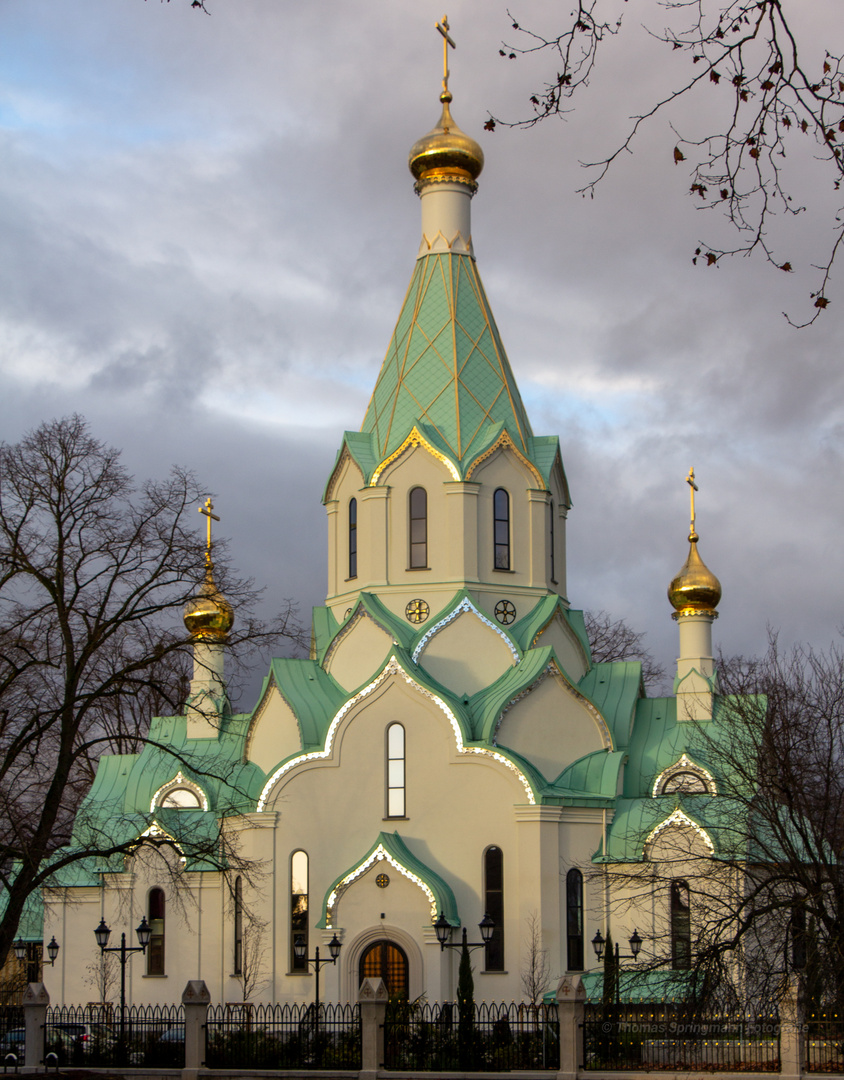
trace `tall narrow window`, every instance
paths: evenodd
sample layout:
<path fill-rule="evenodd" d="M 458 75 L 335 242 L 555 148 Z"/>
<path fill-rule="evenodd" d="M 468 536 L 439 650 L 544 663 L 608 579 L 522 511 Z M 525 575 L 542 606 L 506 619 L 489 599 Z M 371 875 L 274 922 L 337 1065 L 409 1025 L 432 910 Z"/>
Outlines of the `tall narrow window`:
<path fill-rule="evenodd" d="M 417 487 L 412 489 L 409 496 L 410 560 L 409 564 L 411 569 L 422 568 L 427 568 L 427 496 L 425 488 Z"/>
<path fill-rule="evenodd" d="M 355 578 L 357 575 L 357 502 L 355 498 L 352 498 L 349 503 L 348 516 L 348 539 L 349 565 L 348 578 Z"/>
<path fill-rule="evenodd" d="M 291 882 L 290 971 L 308 971 L 307 955 L 308 933 L 308 875 L 309 871 L 308 854 L 300 850 L 293 853 L 291 860 Z M 296 957 L 293 947 L 294 941 L 299 936 L 303 937 L 306 945 L 305 955 L 301 961 Z"/>
<path fill-rule="evenodd" d="M 484 852 L 484 879 L 485 913 L 490 915 L 495 924 L 491 940 L 485 950 L 485 971 L 504 971 L 504 952 L 503 853 L 499 847 L 491 846 Z"/>
<path fill-rule="evenodd" d="M 552 582 L 556 582 L 555 561 L 555 531 L 554 508 L 553 499 L 549 505 L 549 539 L 550 561 L 550 578 Z"/>
<path fill-rule="evenodd" d="M 672 968 L 680 970 L 690 969 L 691 964 L 691 930 L 689 886 L 686 881 L 676 880 L 671 882 L 670 905 L 672 959 Z"/>
<path fill-rule="evenodd" d="M 392 723 L 387 729 L 387 817 L 406 817 L 405 763 L 405 729 L 400 723 Z"/>
<path fill-rule="evenodd" d="M 583 880 L 582 873 L 577 869 L 570 869 L 566 877 L 566 910 L 567 932 L 567 970 L 572 971 L 582 971 L 584 967 L 583 912 Z"/>
<path fill-rule="evenodd" d="M 148 903 L 148 919 L 151 930 L 151 934 L 148 947 L 147 975 L 165 975 L 165 895 L 163 890 L 159 888 L 154 888 L 149 892 Z"/>
<path fill-rule="evenodd" d="M 234 962 L 233 973 L 240 976 L 243 972 L 243 912 L 242 879 L 239 875 L 235 880 L 234 893 Z"/>
<path fill-rule="evenodd" d="M 510 501 L 508 492 L 500 487 L 495 491 L 493 499 L 494 517 L 494 569 L 499 570 L 509 570 L 511 566 L 510 537 Z"/>

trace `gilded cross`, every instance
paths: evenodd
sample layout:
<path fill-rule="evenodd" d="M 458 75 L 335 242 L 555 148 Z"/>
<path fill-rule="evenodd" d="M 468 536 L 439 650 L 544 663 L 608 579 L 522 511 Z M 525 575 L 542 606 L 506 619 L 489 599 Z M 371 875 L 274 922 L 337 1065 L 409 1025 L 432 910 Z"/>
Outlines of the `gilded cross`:
<path fill-rule="evenodd" d="M 206 516 L 207 520 L 207 534 L 206 563 L 210 564 L 211 560 L 212 540 L 212 520 L 219 522 L 221 518 L 212 512 L 214 508 L 210 496 L 204 505 L 198 508 L 198 512 Z"/>
<path fill-rule="evenodd" d="M 448 92 L 448 86 L 449 70 L 448 67 L 448 47 L 457 48 L 448 31 L 450 30 L 447 15 L 444 15 L 442 21 L 435 24 L 437 29 L 443 38 L 443 91 Z"/>
<path fill-rule="evenodd" d="M 685 481 L 690 485 L 690 530 L 693 534 L 695 530 L 695 492 L 699 490 L 698 486 L 695 480 L 694 469 L 695 468 L 691 467 Z"/>

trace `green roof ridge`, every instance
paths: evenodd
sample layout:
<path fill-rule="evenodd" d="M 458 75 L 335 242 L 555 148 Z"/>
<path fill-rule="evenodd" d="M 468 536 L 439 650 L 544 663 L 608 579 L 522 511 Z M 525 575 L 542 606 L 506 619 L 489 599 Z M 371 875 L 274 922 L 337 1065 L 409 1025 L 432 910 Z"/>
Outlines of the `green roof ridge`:
<path fill-rule="evenodd" d="M 278 691 L 296 716 L 299 726 L 303 752 L 322 746 L 332 719 L 347 697 L 346 692 L 321 666 L 317 661 L 298 658 L 281 658 L 271 661 L 271 671 Z"/>
<path fill-rule="evenodd" d="M 627 746 L 630 741 L 633 722 L 642 687 L 641 666 L 640 661 L 617 661 L 595 664 L 578 683 L 578 689 L 604 716 L 612 733 L 614 748 L 619 749 Z"/>

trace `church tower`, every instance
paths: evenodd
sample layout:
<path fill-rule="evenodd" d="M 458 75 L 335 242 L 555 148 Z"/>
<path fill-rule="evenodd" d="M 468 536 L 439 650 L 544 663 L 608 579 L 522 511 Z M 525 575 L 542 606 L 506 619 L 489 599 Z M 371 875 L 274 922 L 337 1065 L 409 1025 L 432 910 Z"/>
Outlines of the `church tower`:
<path fill-rule="evenodd" d="M 414 272 L 359 432 L 346 432 L 324 494 L 329 530 L 328 607 L 339 623 L 351 615 L 361 595 L 374 595 L 394 615 L 420 627 L 462 590 L 488 619 L 505 626 L 516 622 L 549 595 L 560 597 L 567 608 L 565 530 L 569 493 L 557 438 L 534 436 L 481 280 L 474 253 L 470 209 L 484 161 L 481 147 L 453 122 L 446 67 L 438 124 L 411 147 L 409 166 L 421 204 L 422 234 Z"/>

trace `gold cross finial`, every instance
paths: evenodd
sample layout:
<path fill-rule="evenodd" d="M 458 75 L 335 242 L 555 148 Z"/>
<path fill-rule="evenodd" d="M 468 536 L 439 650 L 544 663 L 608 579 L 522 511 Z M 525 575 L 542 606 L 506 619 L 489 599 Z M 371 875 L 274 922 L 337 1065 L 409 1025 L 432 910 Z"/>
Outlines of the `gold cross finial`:
<path fill-rule="evenodd" d="M 695 468 L 691 467 L 685 481 L 690 485 L 690 540 L 695 534 L 695 492 L 699 490 L 698 486 L 695 480 L 694 469 Z"/>
<path fill-rule="evenodd" d="M 448 31 L 450 30 L 447 15 L 444 15 L 442 21 L 435 24 L 437 29 L 443 38 L 443 91 L 448 92 L 448 86 L 449 70 L 448 67 L 448 47 L 457 48 Z"/>
<path fill-rule="evenodd" d="M 219 522 L 221 517 L 213 513 L 214 506 L 210 497 L 206 501 L 204 505 L 198 508 L 198 512 L 206 516 L 207 520 L 207 535 L 206 558 L 206 565 L 211 565 L 212 535 L 212 520 Z"/>

